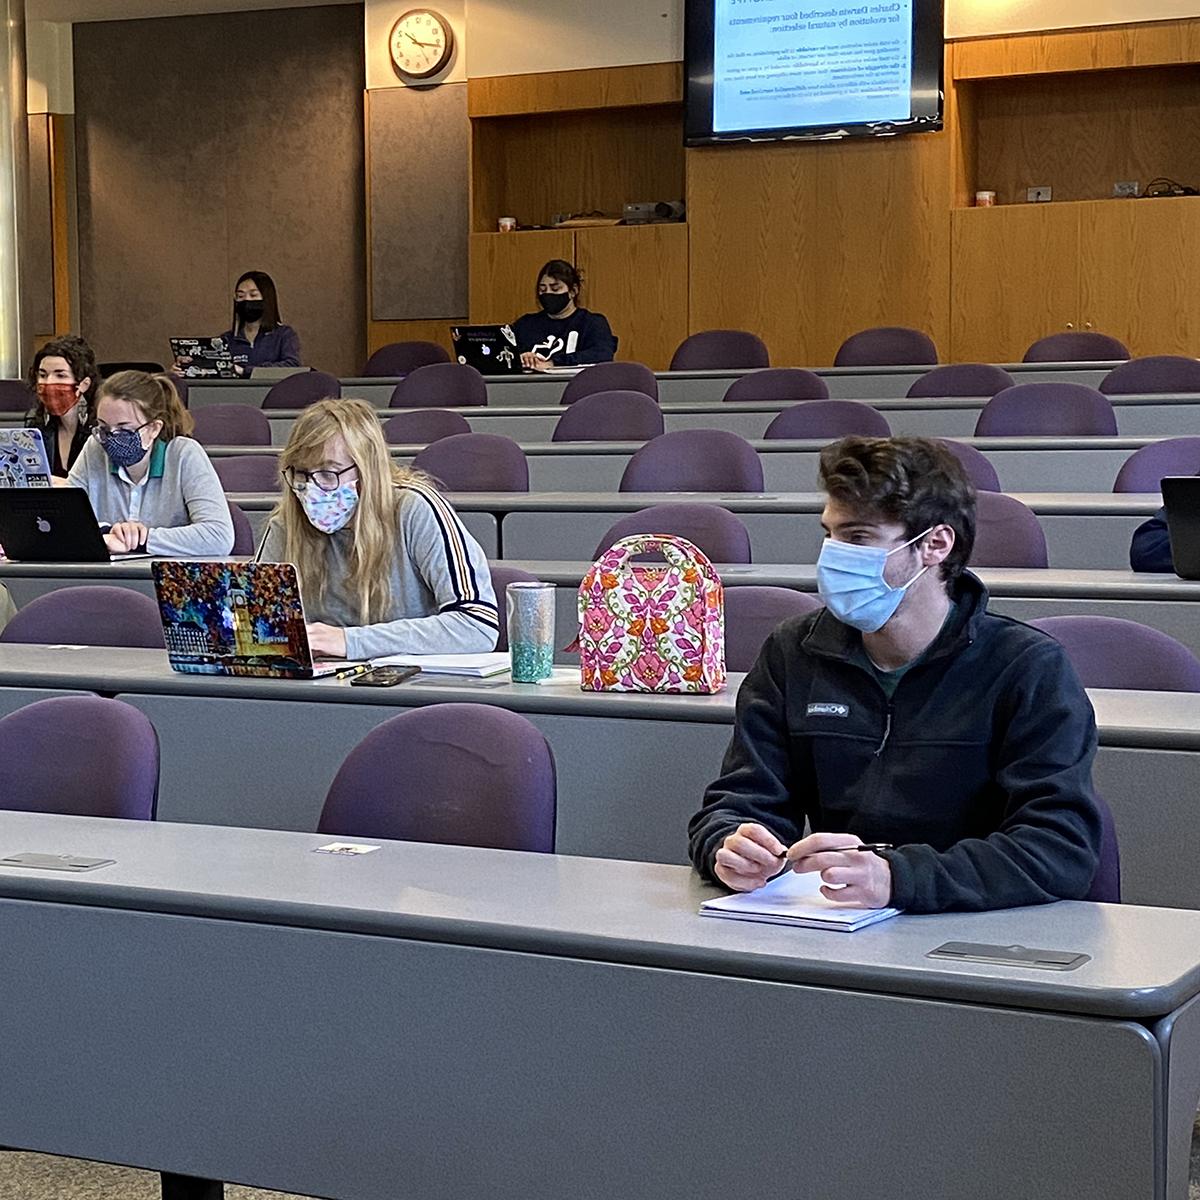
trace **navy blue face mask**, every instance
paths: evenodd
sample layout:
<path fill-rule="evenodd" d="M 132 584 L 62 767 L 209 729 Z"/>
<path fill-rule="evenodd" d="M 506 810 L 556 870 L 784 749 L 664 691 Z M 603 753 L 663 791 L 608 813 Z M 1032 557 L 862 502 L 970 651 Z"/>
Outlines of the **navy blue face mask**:
<path fill-rule="evenodd" d="M 553 291 L 539 294 L 539 302 L 544 311 L 551 316 L 555 316 L 563 312 L 569 305 L 572 299 L 569 292 L 555 293 Z"/>
<path fill-rule="evenodd" d="M 112 463 L 119 468 L 127 468 L 139 462 L 148 452 L 142 444 L 139 431 L 151 422 L 147 422 L 136 429 L 115 428 L 104 431 L 97 430 L 97 436 L 101 443 L 102 447 Z"/>

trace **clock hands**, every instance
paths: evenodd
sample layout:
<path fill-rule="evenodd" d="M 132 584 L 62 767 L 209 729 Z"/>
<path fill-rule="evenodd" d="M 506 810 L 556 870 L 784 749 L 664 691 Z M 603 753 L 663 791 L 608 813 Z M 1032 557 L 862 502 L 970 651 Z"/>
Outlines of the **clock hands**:
<path fill-rule="evenodd" d="M 435 43 L 428 43 L 420 41 L 405 29 L 402 33 L 407 37 L 416 45 L 428 49 L 439 49 L 440 47 Z"/>

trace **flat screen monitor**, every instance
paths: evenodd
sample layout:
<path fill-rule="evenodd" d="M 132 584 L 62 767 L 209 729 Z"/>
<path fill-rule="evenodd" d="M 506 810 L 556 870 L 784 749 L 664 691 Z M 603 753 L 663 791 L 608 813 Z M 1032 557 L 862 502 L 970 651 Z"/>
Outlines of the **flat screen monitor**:
<path fill-rule="evenodd" d="M 687 145 L 794 139 L 823 140 L 941 130 L 942 126 L 944 33 L 943 0 L 866 0 L 862 3 L 828 3 L 823 0 L 686 0 L 685 53 L 687 75 L 685 128 Z"/>

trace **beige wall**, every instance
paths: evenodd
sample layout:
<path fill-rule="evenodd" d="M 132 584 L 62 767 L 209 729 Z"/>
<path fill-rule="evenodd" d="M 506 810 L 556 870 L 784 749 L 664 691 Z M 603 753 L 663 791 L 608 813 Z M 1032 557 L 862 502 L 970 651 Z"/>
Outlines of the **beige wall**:
<path fill-rule="evenodd" d="M 470 77 L 522 74 L 681 60 L 683 53 L 683 0 L 468 0 L 468 35 L 467 68 Z"/>
<path fill-rule="evenodd" d="M 946 33 L 950 39 L 1041 30 L 1172 19 L 1200 16 L 1200 2 L 1196 0 L 946 0 Z"/>
<path fill-rule="evenodd" d="M 74 90 L 72 48 L 72 25 L 65 22 L 31 21 L 26 23 L 27 91 L 27 110 L 30 114 L 51 113 L 68 114 L 74 112 Z"/>

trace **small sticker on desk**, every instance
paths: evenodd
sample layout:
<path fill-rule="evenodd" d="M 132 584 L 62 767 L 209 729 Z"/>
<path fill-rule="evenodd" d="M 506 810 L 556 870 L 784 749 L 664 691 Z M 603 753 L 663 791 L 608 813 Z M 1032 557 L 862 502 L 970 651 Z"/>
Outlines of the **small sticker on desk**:
<path fill-rule="evenodd" d="M 313 852 L 349 856 L 366 854 L 378 850 L 381 846 L 353 843 L 333 842 L 317 848 Z"/>
<path fill-rule="evenodd" d="M 115 860 L 108 859 L 30 852 L 20 852 L 0 859 L 0 867 L 17 867 L 30 869 L 60 871 L 76 873 L 88 871 L 114 864 Z"/>

